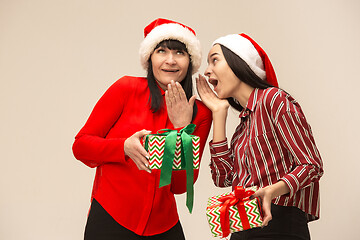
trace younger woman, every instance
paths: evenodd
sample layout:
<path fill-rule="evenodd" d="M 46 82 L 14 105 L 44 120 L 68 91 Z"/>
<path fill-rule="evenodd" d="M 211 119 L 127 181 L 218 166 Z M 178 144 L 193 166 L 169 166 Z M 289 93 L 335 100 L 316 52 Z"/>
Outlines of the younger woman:
<path fill-rule="evenodd" d="M 279 88 L 273 68 L 265 52 L 255 41 L 245 34 L 232 34 L 220 38 L 215 41 L 208 55 L 208 66 L 204 74 L 208 77 L 208 82 L 214 86 L 215 94 L 206 82 L 205 78 L 201 76 L 197 79 L 197 86 L 200 97 L 207 107 L 212 111 L 213 119 L 213 139 L 210 143 L 211 159 L 210 166 L 214 183 L 217 187 L 238 186 L 258 186 L 259 190 L 252 196 L 261 198 L 264 214 L 263 228 L 250 229 L 232 234 L 231 239 L 272 239 L 281 240 L 310 239 L 307 221 L 319 219 L 319 180 L 323 173 L 322 162 L 313 137 L 312 131 L 298 102 L 287 93 Z M 228 109 L 230 105 L 240 112 L 240 122 L 231 140 L 229 149 L 225 129 Z"/>

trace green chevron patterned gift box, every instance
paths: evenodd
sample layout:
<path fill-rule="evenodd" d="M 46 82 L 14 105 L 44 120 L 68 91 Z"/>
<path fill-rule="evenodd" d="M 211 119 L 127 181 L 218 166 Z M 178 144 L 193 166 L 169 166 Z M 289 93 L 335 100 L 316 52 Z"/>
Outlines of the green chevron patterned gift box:
<path fill-rule="evenodd" d="M 144 142 L 144 147 L 148 152 L 150 157 L 149 160 L 149 169 L 161 169 L 159 188 L 171 184 L 172 170 L 186 170 L 186 185 L 187 197 L 186 204 L 191 214 L 193 205 L 193 196 L 194 188 L 193 190 L 194 169 L 198 169 L 200 164 L 200 137 L 192 135 L 191 134 L 195 129 L 195 124 L 190 124 L 178 131 L 177 130 L 165 129 L 159 130 L 157 134 L 150 134 L 145 137 Z"/>
<path fill-rule="evenodd" d="M 150 156 L 149 161 L 149 169 L 161 169 L 163 163 L 165 150 L 165 143 L 167 135 L 163 135 L 161 133 L 157 134 L 149 134 L 145 140 L 144 145 Z M 182 146 L 181 136 L 180 134 L 176 136 L 176 143 L 172 146 L 175 150 L 173 159 L 172 164 L 172 169 L 177 170 L 184 169 L 184 163 L 182 164 L 182 147 L 185 150 Z M 191 139 L 191 145 L 187 147 L 186 151 L 192 151 L 192 160 L 194 169 L 199 169 L 199 165 L 200 163 L 199 159 L 200 141 L 200 137 L 192 135 L 190 135 Z"/>
<path fill-rule="evenodd" d="M 165 136 L 159 136 L 153 135 L 148 137 L 148 152 L 150 156 L 149 161 L 149 168 L 154 169 L 161 169 L 162 165 L 165 148 Z M 199 156 L 200 138 L 197 136 L 192 136 L 192 144 L 191 148 L 193 156 L 193 168 L 198 170 L 199 166 Z M 172 169 L 177 170 L 182 169 L 181 162 L 181 141 L 180 136 L 177 136 L 176 142 L 175 151 L 172 167 Z"/>
<path fill-rule="evenodd" d="M 263 217 L 259 199 L 255 198 L 251 200 L 249 198 L 257 189 L 257 187 L 252 187 L 244 189 L 243 187 L 237 186 L 232 193 L 227 193 L 216 196 L 210 197 L 207 205 L 206 212 L 211 231 L 214 237 L 227 237 L 231 233 L 257 227 L 261 227 Z"/>

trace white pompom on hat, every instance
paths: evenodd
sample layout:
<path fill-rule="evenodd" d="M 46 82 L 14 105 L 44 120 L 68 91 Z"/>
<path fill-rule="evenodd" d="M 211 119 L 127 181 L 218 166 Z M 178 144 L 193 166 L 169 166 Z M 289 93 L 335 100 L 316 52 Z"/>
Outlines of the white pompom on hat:
<path fill-rule="evenodd" d="M 193 74 L 197 72 L 201 64 L 201 56 L 202 58 L 200 41 L 198 39 L 194 30 L 187 26 L 178 22 L 166 19 L 158 18 L 145 27 L 144 32 L 144 39 L 141 44 L 139 50 L 141 65 L 146 71 L 148 67 L 148 62 L 149 58 L 155 49 L 158 44 L 164 40 L 177 40 L 184 43 L 190 56 L 192 66 L 193 70 L 192 72 Z"/>
<path fill-rule="evenodd" d="M 247 34 L 241 33 L 243 34 L 232 34 L 221 37 L 217 39 L 213 42 L 213 45 L 218 44 L 222 45 L 226 47 L 245 61 L 254 73 L 263 80 L 276 87 L 278 87 L 278 84 L 275 72 L 269 58 L 264 50 L 251 38 Z"/>

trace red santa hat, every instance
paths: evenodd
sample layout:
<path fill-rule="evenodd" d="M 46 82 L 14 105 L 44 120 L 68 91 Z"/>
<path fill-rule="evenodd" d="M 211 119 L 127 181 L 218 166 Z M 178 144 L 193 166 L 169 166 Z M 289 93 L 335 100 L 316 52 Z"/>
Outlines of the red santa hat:
<path fill-rule="evenodd" d="M 275 72 L 269 58 L 263 49 L 252 39 L 246 34 L 242 33 L 243 34 L 232 34 L 219 38 L 212 43 L 214 44 L 220 44 L 228 48 L 246 62 L 253 72 L 259 77 L 263 80 L 276 87 L 278 87 L 278 84 Z"/>
<path fill-rule="evenodd" d="M 193 69 L 193 73 L 197 72 L 201 64 L 201 48 L 199 40 L 197 39 L 195 31 L 191 28 L 181 23 L 166 19 L 158 18 L 145 27 L 144 32 L 144 39 L 141 44 L 139 52 L 141 64 L 145 70 L 148 68 L 148 59 L 155 49 L 155 48 L 161 41 L 166 40 L 177 40 L 184 43 L 190 56 L 191 62 Z"/>

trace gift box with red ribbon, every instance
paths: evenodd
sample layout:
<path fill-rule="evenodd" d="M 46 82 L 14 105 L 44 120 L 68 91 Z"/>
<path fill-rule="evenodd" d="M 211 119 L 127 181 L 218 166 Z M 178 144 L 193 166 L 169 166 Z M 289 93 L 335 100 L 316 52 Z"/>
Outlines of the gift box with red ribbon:
<path fill-rule="evenodd" d="M 231 233 L 245 230 L 257 227 L 261 227 L 263 219 L 262 211 L 259 198 L 249 199 L 250 196 L 255 193 L 258 187 L 252 187 L 244 189 L 243 187 L 237 186 L 233 192 L 210 197 L 207 205 L 206 212 L 211 231 L 214 237 L 227 237 Z"/>

